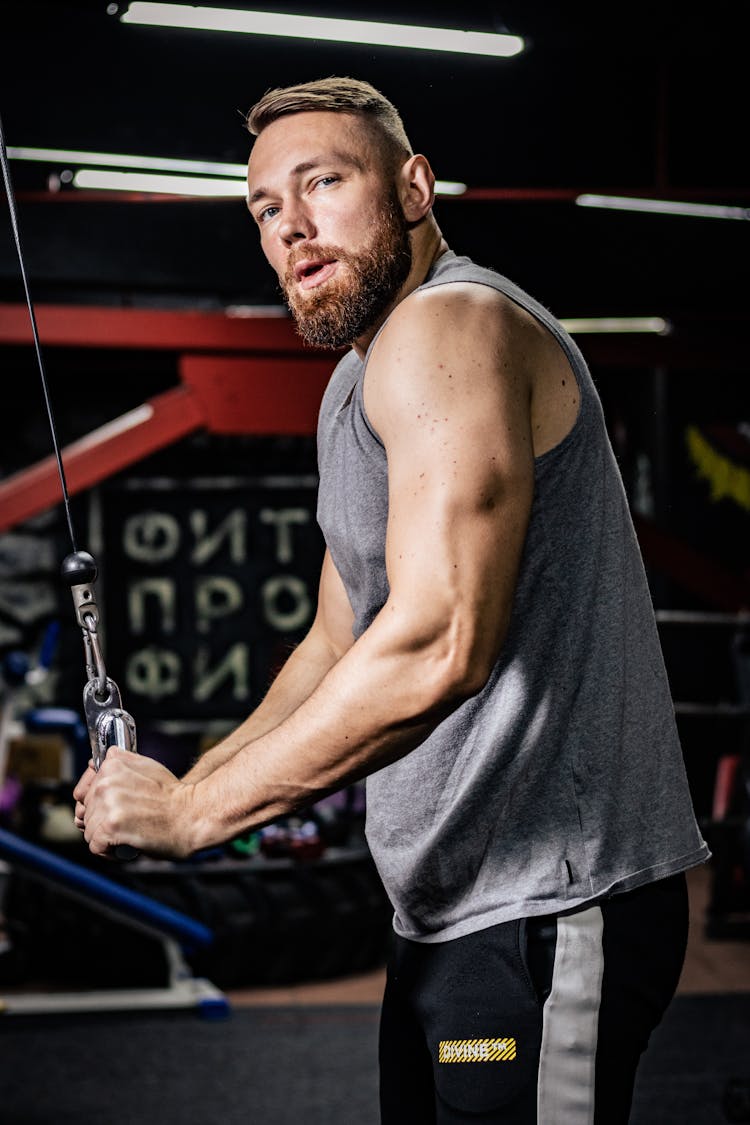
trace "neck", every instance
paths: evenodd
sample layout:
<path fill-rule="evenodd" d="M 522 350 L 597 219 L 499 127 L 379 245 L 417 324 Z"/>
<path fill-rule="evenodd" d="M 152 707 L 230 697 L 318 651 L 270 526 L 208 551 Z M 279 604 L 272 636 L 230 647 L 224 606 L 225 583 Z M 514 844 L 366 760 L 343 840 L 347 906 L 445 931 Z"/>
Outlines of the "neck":
<path fill-rule="evenodd" d="M 431 214 L 423 223 L 419 224 L 411 234 L 412 244 L 412 264 L 408 277 L 391 302 L 373 324 L 359 337 L 352 344 L 353 349 L 360 359 L 363 359 L 371 342 L 379 329 L 398 304 L 423 283 L 434 263 L 449 248 L 438 227 L 434 218 Z"/>

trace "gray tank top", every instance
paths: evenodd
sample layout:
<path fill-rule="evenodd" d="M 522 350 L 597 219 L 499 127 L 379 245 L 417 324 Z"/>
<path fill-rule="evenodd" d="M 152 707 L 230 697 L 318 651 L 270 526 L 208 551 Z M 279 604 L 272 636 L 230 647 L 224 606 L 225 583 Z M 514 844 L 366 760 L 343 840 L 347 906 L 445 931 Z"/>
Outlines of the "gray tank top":
<path fill-rule="evenodd" d="M 451 714 L 417 749 L 367 779 L 367 840 L 395 913 L 393 926 L 401 936 L 420 941 L 446 940 L 516 917 L 557 912 L 676 873 L 710 856 L 696 824 L 647 582 L 621 479 L 607 435 L 599 399 L 580 350 L 548 311 L 507 279 L 449 251 L 439 259 L 421 288 L 469 281 L 501 291 L 545 325 L 564 350 L 580 389 L 580 414 L 563 442 L 536 459 L 534 497 L 509 631 L 486 687 Z M 320 526 L 353 608 L 355 637 L 367 629 L 389 595 L 384 552 L 388 505 L 386 452 L 365 414 L 362 388 L 372 344 L 363 363 L 352 351 L 340 361 L 324 394 L 318 428 Z"/>

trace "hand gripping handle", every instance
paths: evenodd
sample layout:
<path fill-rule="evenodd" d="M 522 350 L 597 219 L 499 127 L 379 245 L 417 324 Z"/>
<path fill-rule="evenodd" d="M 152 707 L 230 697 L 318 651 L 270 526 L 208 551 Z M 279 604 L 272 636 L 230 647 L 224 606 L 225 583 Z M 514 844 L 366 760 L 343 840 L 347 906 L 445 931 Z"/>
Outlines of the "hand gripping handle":
<path fill-rule="evenodd" d="M 137 752 L 135 723 L 130 714 L 121 707 L 121 697 L 116 683 L 108 677 L 106 683 L 106 690 L 103 696 L 98 692 L 98 680 L 91 680 L 86 683 L 83 695 L 84 709 L 92 751 L 94 767 L 98 772 L 110 746 L 117 746 L 132 752 Z M 135 859 L 141 853 L 129 845 L 115 845 L 111 850 L 115 858 L 124 861 Z"/>
<path fill-rule="evenodd" d="M 103 761 L 109 747 L 115 745 L 136 753 L 135 738 L 135 726 L 131 716 L 125 711 L 121 709 L 114 709 L 102 715 L 98 725 L 100 745 L 103 743 L 99 764 Z M 111 851 L 115 858 L 124 862 L 136 859 L 140 854 L 139 850 L 127 844 L 114 845 Z"/>

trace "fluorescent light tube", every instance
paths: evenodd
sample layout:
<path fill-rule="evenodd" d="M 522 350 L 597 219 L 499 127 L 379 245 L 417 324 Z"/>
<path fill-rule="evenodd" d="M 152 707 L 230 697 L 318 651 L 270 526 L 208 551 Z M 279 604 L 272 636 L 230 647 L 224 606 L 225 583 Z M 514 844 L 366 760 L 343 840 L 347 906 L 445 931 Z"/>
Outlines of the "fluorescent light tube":
<path fill-rule="evenodd" d="M 175 176 L 152 174 L 108 171 L 93 169 L 81 169 L 73 176 L 73 184 L 75 188 L 196 196 L 225 197 L 245 196 L 247 192 L 247 185 L 244 179 Z"/>
<path fill-rule="evenodd" d="M 750 220 L 750 210 L 741 207 L 641 198 L 592 194 L 580 194 L 575 201 L 577 205 L 590 207 L 699 217 Z"/>
<path fill-rule="evenodd" d="M 344 19 L 316 17 L 257 11 L 249 11 L 134 1 L 120 18 L 122 22 L 128 23 L 284 37 L 388 46 L 500 57 L 512 57 L 524 49 L 524 39 L 514 35 Z"/>
<path fill-rule="evenodd" d="M 213 197 L 241 197 L 247 195 L 247 184 L 244 177 L 230 178 L 177 176 L 139 173 L 82 168 L 73 175 L 73 186 L 80 189 L 111 190 L 130 192 Z M 466 185 L 436 182 L 436 194 L 460 194 L 466 190 Z"/>
<path fill-rule="evenodd" d="M 8 146 L 7 155 L 11 159 L 49 163 L 61 163 L 66 165 L 92 165 L 102 167 L 135 168 L 158 171 L 193 173 L 219 176 L 244 177 L 247 165 L 121 154 L 101 153 L 82 151 Z"/>
<path fill-rule="evenodd" d="M 458 196 L 464 194 L 467 190 L 467 186 L 465 183 L 436 180 L 434 187 L 435 195 L 443 195 Z"/>
<path fill-rule="evenodd" d="M 137 169 L 236 178 L 245 182 L 246 165 L 240 164 L 120 154 L 89 152 L 85 151 L 9 146 L 6 153 L 10 159 L 69 165 L 93 165 L 97 167 L 112 167 L 122 169 Z M 468 187 L 465 183 L 437 180 L 435 184 L 435 194 L 457 196 L 465 193 Z M 131 190 L 153 190 L 146 187 Z M 152 189 L 161 192 L 163 187 Z M 228 194 L 238 194 L 233 191 Z"/>
<path fill-rule="evenodd" d="M 573 318 L 563 319 L 559 321 L 570 334 L 588 333 L 655 333 L 661 335 L 668 335 L 672 328 L 668 321 L 660 317 L 607 317 L 605 318 Z"/>

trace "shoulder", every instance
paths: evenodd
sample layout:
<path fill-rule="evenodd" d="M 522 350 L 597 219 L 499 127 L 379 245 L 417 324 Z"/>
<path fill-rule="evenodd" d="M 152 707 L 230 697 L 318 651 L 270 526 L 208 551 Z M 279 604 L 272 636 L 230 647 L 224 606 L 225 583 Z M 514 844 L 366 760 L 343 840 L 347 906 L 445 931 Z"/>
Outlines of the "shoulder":
<path fill-rule="evenodd" d="M 454 411 L 471 402 L 488 410 L 513 397 L 522 405 L 529 401 L 529 385 L 521 310 L 502 293 L 489 286 L 472 282 L 452 282 L 416 291 L 404 299 L 393 312 L 375 342 L 368 361 L 364 390 L 366 411 L 375 430 L 382 436 L 399 415 L 410 412 L 414 403 L 450 405 Z"/>
<path fill-rule="evenodd" d="M 513 316 L 514 304 L 502 292 L 487 285 L 472 281 L 452 281 L 418 289 L 402 300 L 391 315 L 381 335 L 384 339 L 420 327 L 433 330 L 439 329 L 447 323 L 452 327 L 464 325 L 467 319 L 482 318 L 487 324 L 499 324 L 505 319 Z"/>
<path fill-rule="evenodd" d="M 378 337 L 372 350 L 368 366 L 380 374 L 384 365 L 391 369 L 393 364 L 441 355 L 469 356 L 479 354 L 488 356 L 502 352 L 505 357 L 522 355 L 528 335 L 543 330 L 533 317 L 502 292 L 489 285 L 471 281 L 454 281 L 416 290 L 405 298 L 392 313 Z"/>
<path fill-rule="evenodd" d="M 392 313 L 375 341 L 367 364 L 367 382 L 373 390 L 377 385 L 389 390 L 391 385 L 422 378 L 435 379 L 435 372 L 449 367 L 454 377 L 468 374 L 479 365 L 487 369 L 506 370 L 511 368 L 520 374 L 524 364 L 529 332 L 540 328 L 528 314 L 503 293 L 487 285 L 475 282 L 455 281 L 417 290 L 405 298 Z"/>

